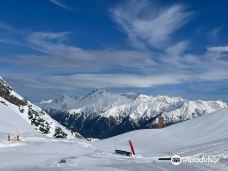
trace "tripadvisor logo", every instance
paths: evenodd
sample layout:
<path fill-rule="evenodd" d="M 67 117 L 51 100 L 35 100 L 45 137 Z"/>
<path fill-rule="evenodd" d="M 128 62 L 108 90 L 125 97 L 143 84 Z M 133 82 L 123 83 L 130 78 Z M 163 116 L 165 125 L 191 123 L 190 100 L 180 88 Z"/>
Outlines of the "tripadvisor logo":
<path fill-rule="evenodd" d="M 217 156 L 203 156 L 199 157 L 193 156 L 181 157 L 178 155 L 173 155 L 171 159 L 171 163 L 174 165 L 176 165 L 176 166 L 181 164 L 182 162 L 185 163 L 183 162 L 194 163 L 218 163 L 220 158 Z"/>
<path fill-rule="evenodd" d="M 180 165 L 182 160 L 181 161 L 181 157 L 178 155 L 173 155 L 171 159 L 171 163 L 174 165 Z"/>

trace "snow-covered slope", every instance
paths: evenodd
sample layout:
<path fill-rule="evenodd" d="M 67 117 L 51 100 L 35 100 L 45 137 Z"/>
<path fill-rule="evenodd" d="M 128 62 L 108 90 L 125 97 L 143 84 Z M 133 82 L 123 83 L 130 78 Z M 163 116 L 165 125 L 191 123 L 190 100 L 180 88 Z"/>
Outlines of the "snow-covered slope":
<path fill-rule="evenodd" d="M 123 105 L 132 101 L 133 101 L 133 99 L 126 96 L 120 94 L 116 94 L 103 90 L 98 89 L 96 90 L 95 90 L 80 99 L 76 107 L 76 108 L 70 110 L 67 112 L 71 113 L 75 114 L 75 115 L 83 113 L 85 114 L 84 117 L 91 117 L 91 115 L 93 115 L 92 117 L 95 117 L 108 110 L 114 107 Z M 111 113 L 114 115 L 115 115 L 115 113 Z"/>
<path fill-rule="evenodd" d="M 16 143 L 14 142 L 9 143 L 0 139 L 0 170 L 9 171 L 19 170 L 28 171 L 44 171 L 48 170 L 52 171 L 73 170 L 101 170 L 99 171 L 115 170 L 148 171 L 146 170 L 165 171 L 227 171 L 228 169 L 228 109 L 224 109 L 217 112 L 208 114 L 198 118 L 175 124 L 171 126 L 161 129 L 144 129 L 130 132 L 107 139 L 93 142 L 86 142 L 83 140 L 74 141 L 70 140 L 56 140 L 44 138 L 30 137 L 26 138 L 21 142 Z M 182 157 L 205 157 L 209 156 L 218 157 L 218 163 L 182 163 L 176 167 L 169 161 L 159 161 L 158 157 L 170 157 L 174 154 L 178 154 Z M 129 138 L 135 147 L 136 156 L 132 158 L 114 154 L 115 147 L 117 149 L 130 151 L 128 143 Z M 59 163 L 61 160 L 66 162 Z"/>
<path fill-rule="evenodd" d="M 50 137 L 63 138 L 69 138 L 82 137 L 77 133 L 73 133 L 65 128 L 54 120 L 44 111 L 39 107 L 33 104 L 25 99 L 14 91 L 7 82 L 5 82 L 1 77 L 0 80 L 0 117 L 1 115 L 0 125 L 3 125 L 3 128 L 5 128 L 5 132 L 9 133 L 17 131 L 22 132 L 22 131 L 26 131 L 25 128 L 32 128 L 36 130 L 40 133 Z M 24 120 L 25 122 L 26 121 L 28 126 L 26 126 Z M 19 118 L 20 116 L 20 118 L 17 123 L 17 119 Z M 23 118 L 24 121 L 22 121 Z"/>
<path fill-rule="evenodd" d="M 38 105 L 43 108 L 42 109 L 46 110 L 50 110 L 51 109 L 65 111 L 65 110 L 69 110 L 76 107 L 78 102 L 78 97 L 73 97 L 65 95 L 64 95 L 59 98 L 52 100 L 48 100 L 39 102 Z"/>
<path fill-rule="evenodd" d="M 97 89 L 84 96 L 80 97 L 74 97 L 65 95 L 60 97 L 53 100 L 48 100 L 39 102 L 38 105 L 43 109 L 48 111 L 49 110 L 67 111 L 73 109 L 77 109 L 84 108 L 80 110 L 89 110 L 95 112 L 99 112 L 104 110 L 113 106 L 117 106 L 131 101 L 134 96 L 137 96 L 133 93 L 129 94 L 115 94 L 102 89 Z"/>
<path fill-rule="evenodd" d="M 1 100 L 0 107 L 0 135 L 13 134 L 17 134 L 22 135 L 27 134 L 32 135 L 36 133 L 36 132 L 32 127 L 32 126 L 27 123 L 23 118 L 19 116 L 17 112 L 13 110 L 9 107 L 7 101 L 5 104 L 0 96 L 0 102 Z"/>
<path fill-rule="evenodd" d="M 79 98 L 73 109 L 64 112 L 60 111 L 49 111 L 51 116 L 59 122 L 73 131 L 77 131 L 86 137 L 105 138 L 123 133 L 132 130 L 144 128 L 152 128 L 157 127 L 156 120 L 157 117 L 162 116 L 165 121 L 165 125 L 168 125 L 198 117 L 227 107 L 227 104 L 219 100 L 217 101 L 200 101 L 202 100 L 191 101 L 178 97 L 158 96 L 138 95 L 120 94 L 108 92 L 104 90 L 95 90 L 85 96 Z"/>
<path fill-rule="evenodd" d="M 110 150 L 115 148 L 113 144 L 115 142 L 118 148 L 123 149 L 129 149 L 127 142 L 130 138 L 134 145 L 136 152 L 141 155 L 149 157 L 150 156 L 158 156 L 175 154 L 179 154 L 183 156 L 189 155 L 218 154 L 225 152 L 224 150 L 228 151 L 228 112 L 228 108 L 222 110 L 208 114 L 198 118 L 184 122 L 179 123 L 160 129 L 144 129 L 130 132 L 97 142 L 95 143 L 99 146 Z M 219 145 L 222 148 L 218 148 Z"/>

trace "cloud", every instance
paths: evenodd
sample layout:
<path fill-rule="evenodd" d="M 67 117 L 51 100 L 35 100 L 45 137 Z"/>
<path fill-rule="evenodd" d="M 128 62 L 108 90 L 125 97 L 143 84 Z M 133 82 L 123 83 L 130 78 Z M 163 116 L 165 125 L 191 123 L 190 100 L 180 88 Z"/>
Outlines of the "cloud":
<path fill-rule="evenodd" d="M 212 47 L 208 47 L 207 50 L 212 53 L 220 53 L 218 54 L 224 53 L 228 53 L 228 46 L 210 46 Z"/>
<path fill-rule="evenodd" d="M 169 55 L 176 56 L 182 55 L 188 47 L 188 41 L 182 41 L 180 42 L 179 42 L 167 48 L 166 51 Z"/>
<path fill-rule="evenodd" d="M 146 51 L 138 50 L 117 50 L 113 49 L 93 50 L 88 50 L 74 46 L 69 43 L 70 32 L 34 32 L 25 37 L 25 42 L 27 46 L 44 54 L 33 54 L 17 55 L 16 57 L 3 60 L 2 61 L 9 64 L 21 66 L 30 69 L 34 72 L 38 72 L 51 73 L 48 75 L 56 75 L 56 73 L 82 73 L 86 74 L 97 73 L 102 74 L 111 72 L 111 74 L 118 71 L 124 75 L 129 75 L 133 73 L 149 76 L 162 76 L 168 73 L 173 76 L 181 74 L 185 79 L 177 80 L 180 82 L 184 82 L 188 80 L 203 80 L 204 74 L 207 81 L 210 80 L 210 74 L 208 74 L 211 68 L 220 68 L 220 73 L 224 73 L 227 71 L 226 62 L 220 58 L 225 56 L 214 52 L 223 52 L 227 50 L 225 46 L 208 47 L 203 55 L 186 53 L 188 46 L 188 41 L 182 41 L 168 47 L 164 53 L 154 55 Z M 211 73 L 211 81 L 215 80 L 215 74 Z M 225 75 L 222 77 L 218 77 L 219 80 L 224 79 Z M 158 81 L 160 85 L 163 83 Z M 215 70 L 210 72 L 216 72 Z M 111 84 L 115 85 L 117 84 L 113 83 Z M 112 75 L 115 79 L 114 75 Z M 185 78 L 189 77 L 189 79 Z"/>
<path fill-rule="evenodd" d="M 207 35 L 209 41 L 218 41 L 219 39 L 219 35 L 222 29 L 221 25 L 220 27 L 213 28 Z"/>
<path fill-rule="evenodd" d="M 69 11 L 72 11 L 72 9 L 66 5 L 60 0 L 49 0 L 50 2 L 56 5 Z"/>
<path fill-rule="evenodd" d="M 42 68 L 44 70 L 50 70 L 58 72 L 98 72 L 106 69 L 113 69 L 118 67 L 122 67 L 121 71 L 122 70 L 129 70 L 142 68 L 149 65 L 154 64 L 151 55 L 146 52 L 141 51 L 137 50 L 118 50 L 114 49 L 92 50 L 88 50 L 75 46 L 71 45 L 69 39 L 71 33 L 67 32 L 34 32 L 26 34 L 28 35 L 24 37 L 23 43 L 28 47 L 40 53 L 37 54 L 31 54 L 17 55 L 13 58 L 7 58 L 3 61 L 13 64 L 22 65 L 38 69 Z"/>
<path fill-rule="evenodd" d="M 167 84 L 177 84 L 188 78 L 180 75 L 173 75 L 167 74 L 151 76 L 153 75 L 145 75 L 123 74 L 75 74 L 77 75 L 63 76 L 49 76 L 33 78 L 28 76 L 20 77 L 9 76 L 8 79 L 21 82 L 29 87 L 56 89 L 73 89 L 81 87 L 84 88 L 140 88 L 144 88 Z"/>
<path fill-rule="evenodd" d="M 228 76 L 228 61 L 224 60 L 227 50 L 227 46 L 210 46 L 201 54 L 189 53 L 189 41 L 181 41 L 168 46 L 160 53 L 139 49 L 103 49 L 99 50 L 93 49 L 85 49 L 70 43 L 73 33 L 67 32 L 22 32 L 20 31 L 16 33 L 11 30 L 14 39 L 8 39 L 13 43 L 21 44 L 34 51 L 27 53 L 16 54 L 12 57 L 6 56 L 1 56 L 0 64 L 10 66 L 7 73 L 4 68 L 0 68 L 1 72 L 5 75 L 17 85 L 25 85 L 29 89 L 44 90 L 42 89 L 59 90 L 63 91 L 67 90 L 71 91 L 88 88 L 142 88 L 155 87 L 161 85 L 170 85 L 194 82 L 207 82 L 226 81 Z"/>
<path fill-rule="evenodd" d="M 8 25 L 4 23 L 1 23 L 0 21 L 0 29 L 2 29 L 8 31 L 15 32 L 15 29 L 14 29 Z"/>
<path fill-rule="evenodd" d="M 228 70 L 225 68 L 211 68 L 211 69 L 205 72 L 204 72 L 198 76 L 200 80 L 207 81 L 215 81 L 228 80 Z"/>
<path fill-rule="evenodd" d="M 186 7 L 180 4 L 170 5 L 172 6 L 161 7 L 150 1 L 146 0 L 139 1 L 135 0 L 130 1 L 126 1 L 115 8 L 111 10 L 111 12 L 115 20 L 122 28 L 127 34 L 129 39 L 134 46 L 142 48 L 148 46 L 158 48 L 162 48 L 170 39 L 171 35 L 186 24 L 192 16 L 192 12 L 187 11 Z"/>

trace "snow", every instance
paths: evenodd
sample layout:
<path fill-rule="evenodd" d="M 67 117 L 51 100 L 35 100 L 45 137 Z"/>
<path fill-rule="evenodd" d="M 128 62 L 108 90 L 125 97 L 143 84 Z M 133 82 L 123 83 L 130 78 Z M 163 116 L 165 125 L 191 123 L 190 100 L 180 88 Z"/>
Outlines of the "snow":
<path fill-rule="evenodd" d="M 105 111 L 111 110 L 115 110 L 116 107 L 130 102 L 134 99 L 132 99 L 126 96 L 118 94 L 116 94 L 103 90 L 97 89 L 99 90 L 95 90 L 88 94 L 84 97 L 80 98 L 80 99 L 76 107 L 78 107 L 67 111 L 72 114 L 77 114 L 83 112 L 89 115 L 91 114 L 95 114 L 91 117 L 95 117 L 100 114 L 108 117 L 109 116 L 115 116 L 115 112 L 111 113 L 105 113 Z"/>
<path fill-rule="evenodd" d="M 50 127 L 50 132 L 45 136 L 52 137 L 53 137 L 56 128 L 58 127 L 62 129 L 66 134 L 67 132 L 67 138 L 71 139 L 75 139 L 74 134 L 73 134 L 68 130 L 53 119 L 45 112 L 39 107 L 35 105 L 28 101 L 28 105 L 19 107 L 13 104 L 12 104 L 1 97 L 0 96 L 0 101 L 4 102 L 0 104 L 0 135 L 3 130 L 5 134 L 12 133 L 16 133 L 21 135 L 23 134 L 30 133 L 34 134 L 39 131 L 35 131 L 34 129 L 38 129 L 37 128 L 29 124 L 32 122 L 28 119 L 28 106 L 31 106 L 33 110 L 37 111 L 39 115 L 39 117 L 47 121 Z M 24 111 L 22 114 L 19 109 L 23 109 Z"/>
<path fill-rule="evenodd" d="M 120 146 L 124 147 L 127 141 L 131 139 L 136 149 L 140 149 L 140 153 L 147 157 L 160 155 L 168 155 L 171 153 L 178 153 L 179 149 L 184 149 L 196 146 L 200 144 L 203 146 L 209 142 L 218 142 L 222 143 L 228 141 L 228 133 L 227 135 L 228 127 L 228 109 L 223 109 L 221 111 L 202 116 L 197 118 L 193 120 L 189 120 L 185 122 L 179 123 L 166 127 L 162 129 L 147 129 L 134 131 L 111 138 L 98 142 L 102 147 L 104 142 L 104 144 L 110 144 L 110 149 L 113 149 L 111 142 L 116 142 Z M 190 149 L 189 152 L 183 154 L 190 154 Z"/>
<path fill-rule="evenodd" d="M 75 137 L 82 138 L 80 134 L 76 133 L 77 132 L 73 133 L 61 125 L 56 121 L 53 119 L 44 111 L 39 107 L 28 101 L 13 90 L 7 82 L 0 77 L 1 94 L 0 101 L 0 124 L 4 129 L 1 130 L 0 129 L 0 133 L 5 129 L 11 129 L 8 132 L 12 133 L 16 132 L 21 133 L 25 130 L 28 131 L 24 127 L 25 124 L 21 123 L 27 121 L 28 125 L 32 125 L 33 130 L 37 130 L 37 132 L 45 134 L 46 136 L 53 137 L 53 136 L 58 137 L 63 137 L 71 139 L 74 139 Z M 17 119 L 20 124 L 18 124 L 14 123 L 17 122 Z M 19 126 L 20 129 L 15 129 Z M 17 125 L 14 129 L 15 124 Z M 64 99 L 66 98 L 65 96 Z"/>
<path fill-rule="evenodd" d="M 70 96 L 64 95 L 63 96 L 57 99 L 51 100 L 43 100 L 37 104 L 45 110 L 51 110 L 49 109 L 59 110 L 63 111 L 73 109 L 71 108 L 75 107 L 78 102 L 78 99 L 79 98 Z"/>
<path fill-rule="evenodd" d="M 208 170 L 226 171 L 228 168 L 228 133 L 228 109 L 224 109 L 217 112 L 211 113 L 195 119 L 180 123 L 161 129 L 150 129 L 134 131 L 111 138 L 103 140 L 91 142 L 84 140 L 62 140 L 50 138 L 33 136 L 24 138 L 23 141 L 17 143 L 13 146 L 8 144 L 4 140 L 0 140 L 0 145 L 4 148 L 0 148 L 0 170 L 9 171 L 17 170 L 22 171 L 39 171 L 46 170 L 50 171 L 71 170 L 137 170 L 159 170 L 163 171 L 176 170 L 182 171 L 183 170 L 189 171 Z M 201 156 L 214 155 L 222 157 L 218 163 L 182 163 L 178 166 L 174 166 L 168 161 L 157 161 L 158 157 L 170 156 L 173 154 L 178 154 L 181 156 Z M 136 157 L 132 158 L 114 154 L 115 144 L 117 149 L 130 150 L 128 144 L 128 139 L 131 139 L 136 152 Z M 65 159 L 67 163 L 59 163 L 60 159 Z"/>
<path fill-rule="evenodd" d="M 12 95 L 21 100 L 24 100 L 24 98 L 14 91 L 13 90 L 9 93 Z"/>
<path fill-rule="evenodd" d="M 6 135 L 11 134 L 28 135 L 32 135 L 36 134 L 36 131 L 22 118 L 18 115 L 15 110 L 11 110 L 13 109 L 8 107 L 10 106 L 3 105 L 5 104 L 0 103 L 0 133 L 1 139 L 3 135 L 6 139 Z M 0 96 L 0 100 L 3 101 L 3 100 Z M 10 104 L 5 103 L 8 105 Z"/>
<path fill-rule="evenodd" d="M 130 132 L 107 139 L 102 140 L 90 141 L 73 138 L 68 130 L 61 126 L 39 107 L 28 101 L 28 104 L 24 106 L 17 106 L 0 97 L 0 170 L 7 171 L 45 171 L 76 170 L 163 170 L 183 170 L 188 171 L 193 170 L 213 170 L 224 171 L 228 170 L 228 110 L 227 105 L 221 101 L 190 101 L 177 97 L 157 96 L 157 97 L 141 95 L 136 98 L 130 98 L 125 95 L 109 93 L 104 90 L 96 90 L 78 101 L 76 110 L 80 111 L 87 110 L 96 111 L 105 116 L 114 116 L 129 115 L 136 120 L 141 117 L 146 117 L 155 116 L 162 112 L 164 117 L 176 122 L 181 117 L 188 119 L 195 118 L 191 113 L 197 112 L 203 116 L 194 119 L 172 125 L 162 129 L 144 129 Z M 168 161 L 158 161 L 158 157 L 171 157 L 174 153 L 183 156 L 193 156 L 197 157 L 212 155 L 220 157 L 219 163 L 214 164 L 212 163 L 183 163 L 178 166 L 174 166 Z M 30 120 L 28 120 L 28 112 L 29 106 L 39 114 L 39 116 L 50 124 L 51 129 L 50 133 L 46 136 L 39 133 L 34 126 L 30 125 Z M 128 140 L 132 141 L 137 155 L 133 158 L 114 154 L 115 148 L 129 151 Z M 53 139 L 53 135 L 55 127 L 61 127 L 65 132 L 69 133 L 68 139 Z M 19 134 L 22 139 L 19 141 L 12 141 L 8 142 L 6 138 L 8 134 L 12 135 Z M 11 94 L 18 98 L 22 97 L 12 90 Z M 66 163 L 59 163 L 61 159 L 66 159 Z M 24 112 L 19 111 L 24 108 Z M 62 99 L 70 99 L 65 97 Z M 208 114 L 204 115 L 205 111 Z"/>
<path fill-rule="evenodd" d="M 121 94 L 109 92 L 105 90 L 101 89 L 97 89 L 83 97 L 71 100 L 67 97 L 54 101 L 50 103 L 43 104 L 39 104 L 42 108 L 47 109 L 52 109 L 59 110 L 59 106 L 60 106 L 64 103 L 68 108 L 67 112 L 76 116 L 76 117 L 80 117 L 83 113 L 83 118 L 89 118 L 91 119 L 100 115 L 100 116 L 108 118 L 110 117 L 114 117 L 118 123 L 122 121 L 122 119 L 128 116 L 135 122 L 144 119 L 148 120 L 161 114 L 165 119 L 166 123 L 170 124 L 175 123 L 186 120 L 192 119 L 202 115 L 216 111 L 227 107 L 227 104 L 220 100 L 214 101 L 204 101 L 200 100 L 192 101 L 187 100 L 180 97 L 156 96 L 150 96 L 142 94 L 136 96 L 136 94 L 132 93 Z"/>

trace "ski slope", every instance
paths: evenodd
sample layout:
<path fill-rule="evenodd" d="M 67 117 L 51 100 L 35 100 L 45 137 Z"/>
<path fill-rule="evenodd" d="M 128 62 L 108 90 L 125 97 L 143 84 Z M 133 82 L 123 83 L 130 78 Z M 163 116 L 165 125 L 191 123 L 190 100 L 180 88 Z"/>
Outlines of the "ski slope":
<path fill-rule="evenodd" d="M 59 140 L 51 138 L 31 136 L 24 137 L 23 141 L 15 144 L 1 140 L 0 144 L 4 144 L 0 150 L 0 170 L 9 171 L 17 170 L 18 171 L 40 171 L 81 170 L 136 170 L 158 170 L 162 171 L 177 170 L 182 171 L 215 170 L 228 171 L 228 165 L 228 108 L 223 110 L 196 118 L 196 119 L 183 122 L 161 129 L 150 129 L 134 131 L 111 138 L 103 140 L 92 142 L 84 140 L 71 140 L 67 139 Z M 220 157 L 219 163 L 182 163 L 178 166 L 174 166 L 168 161 L 157 161 L 158 157 L 170 156 L 174 154 L 178 154 L 183 157 L 189 156 L 215 155 Z M 136 154 L 135 159 L 114 154 L 115 144 L 117 149 L 130 150 L 128 144 L 128 139 L 131 139 L 135 148 Z M 67 163 L 59 163 L 60 159 L 65 159 Z"/>
<path fill-rule="evenodd" d="M 162 129 L 147 129 L 134 131 L 114 137 L 98 142 L 97 143 L 98 146 L 106 146 L 107 149 L 113 149 L 113 143 L 114 141 L 119 148 L 126 148 L 127 142 L 130 138 L 134 144 L 136 151 L 141 155 L 146 157 L 157 156 L 161 156 L 173 154 L 195 155 L 198 154 L 207 153 L 207 150 L 210 149 L 210 153 L 217 153 L 217 144 L 223 145 L 228 151 L 228 109 L 223 109 L 223 110 L 199 117 L 191 120 L 166 127 Z M 213 150 L 214 146 L 216 148 Z"/>
<path fill-rule="evenodd" d="M 32 128 L 32 126 L 27 123 L 23 118 L 19 116 L 17 112 L 12 110 L 12 109 L 5 105 L 1 103 L 0 104 L 0 110 L 1 108 L 0 115 L 0 136 L 5 136 L 9 134 L 27 135 L 37 135 L 36 131 Z"/>

